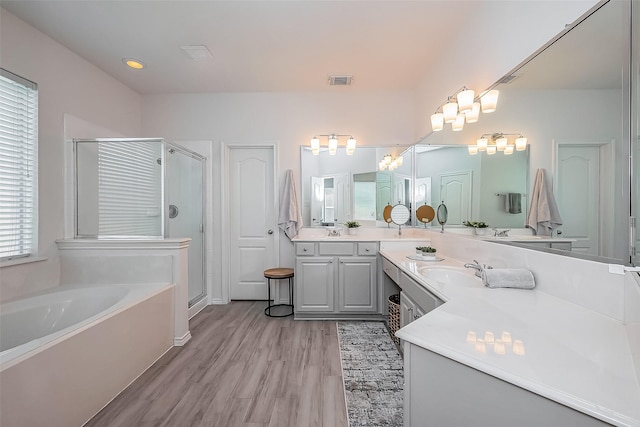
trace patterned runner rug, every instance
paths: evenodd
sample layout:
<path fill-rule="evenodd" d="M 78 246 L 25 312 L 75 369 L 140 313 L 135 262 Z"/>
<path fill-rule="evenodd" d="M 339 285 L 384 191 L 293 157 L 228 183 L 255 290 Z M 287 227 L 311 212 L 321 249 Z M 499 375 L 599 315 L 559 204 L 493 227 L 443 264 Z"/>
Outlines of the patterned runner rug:
<path fill-rule="evenodd" d="M 350 427 L 371 426 L 402 426 L 403 420 L 403 362 L 383 322 L 337 322 L 338 333 L 348 416 Z"/>

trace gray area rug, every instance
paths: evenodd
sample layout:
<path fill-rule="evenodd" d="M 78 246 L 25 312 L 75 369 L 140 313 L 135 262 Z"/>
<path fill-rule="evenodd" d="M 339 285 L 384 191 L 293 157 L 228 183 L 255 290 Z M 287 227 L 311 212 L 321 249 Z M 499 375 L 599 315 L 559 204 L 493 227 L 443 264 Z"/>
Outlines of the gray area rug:
<path fill-rule="evenodd" d="M 382 322 L 339 322 L 337 325 L 348 416 L 350 427 L 369 426 L 403 426 L 403 361 L 386 328 Z"/>

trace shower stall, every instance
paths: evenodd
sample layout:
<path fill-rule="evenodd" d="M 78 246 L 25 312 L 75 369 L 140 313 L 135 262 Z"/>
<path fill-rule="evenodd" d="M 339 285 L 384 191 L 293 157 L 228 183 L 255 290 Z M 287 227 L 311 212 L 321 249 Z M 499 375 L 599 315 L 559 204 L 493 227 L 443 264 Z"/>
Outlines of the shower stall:
<path fill-rule="evenodd" d="M 141 239 L 190 238 L 188 276 L 189 307 L 203 300 L 207 296 L 205 265 L 205 176 L 206 160 L 203 156 L 163 139 L 151 138 L 124 139 L 120 138 L 74 139 L 75 179 L 75 238 L 116 239 Z"/>

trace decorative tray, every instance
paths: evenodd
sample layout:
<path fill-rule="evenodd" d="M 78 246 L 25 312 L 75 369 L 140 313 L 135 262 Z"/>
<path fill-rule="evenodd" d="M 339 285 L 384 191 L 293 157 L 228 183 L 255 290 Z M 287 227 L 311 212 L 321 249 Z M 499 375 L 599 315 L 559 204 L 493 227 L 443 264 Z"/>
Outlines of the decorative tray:
<path fill-rule="evenodd" d="M 407 258 L 411 260 L 419 261 L 432 262 L 438 262 L 443 260 L 444 258 L 439 257 L 435 256 L 437 257 L 434 259 L 426 259 L 419 255 L 407 255 Z"/>

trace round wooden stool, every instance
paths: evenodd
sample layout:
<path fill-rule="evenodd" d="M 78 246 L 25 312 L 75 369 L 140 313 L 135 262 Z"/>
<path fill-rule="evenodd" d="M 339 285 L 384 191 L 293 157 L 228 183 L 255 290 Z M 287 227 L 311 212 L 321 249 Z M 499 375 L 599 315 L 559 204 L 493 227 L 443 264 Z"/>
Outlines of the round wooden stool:
<path fill-rule="evenodd" d="M 293 285 L 294 269 L 290 268 L 272 268 L 264 271 L 264 277 L 267 278 L 268 294 L 268 307 L 266 307 L 264 311 L 265 315 L 272 317 L 286 317 L 294 314 L 293 295 Z M 289 283 L 289 304 L 271 304 L 270 288 L 270 280 L 272 279 L 277 280 L 288 279 Z M 287 311 L 285 314 L 271 314 L 271 309 L 274 307 L 280 307 L 282 306 L 291 308 L 290 312 Z"/>

